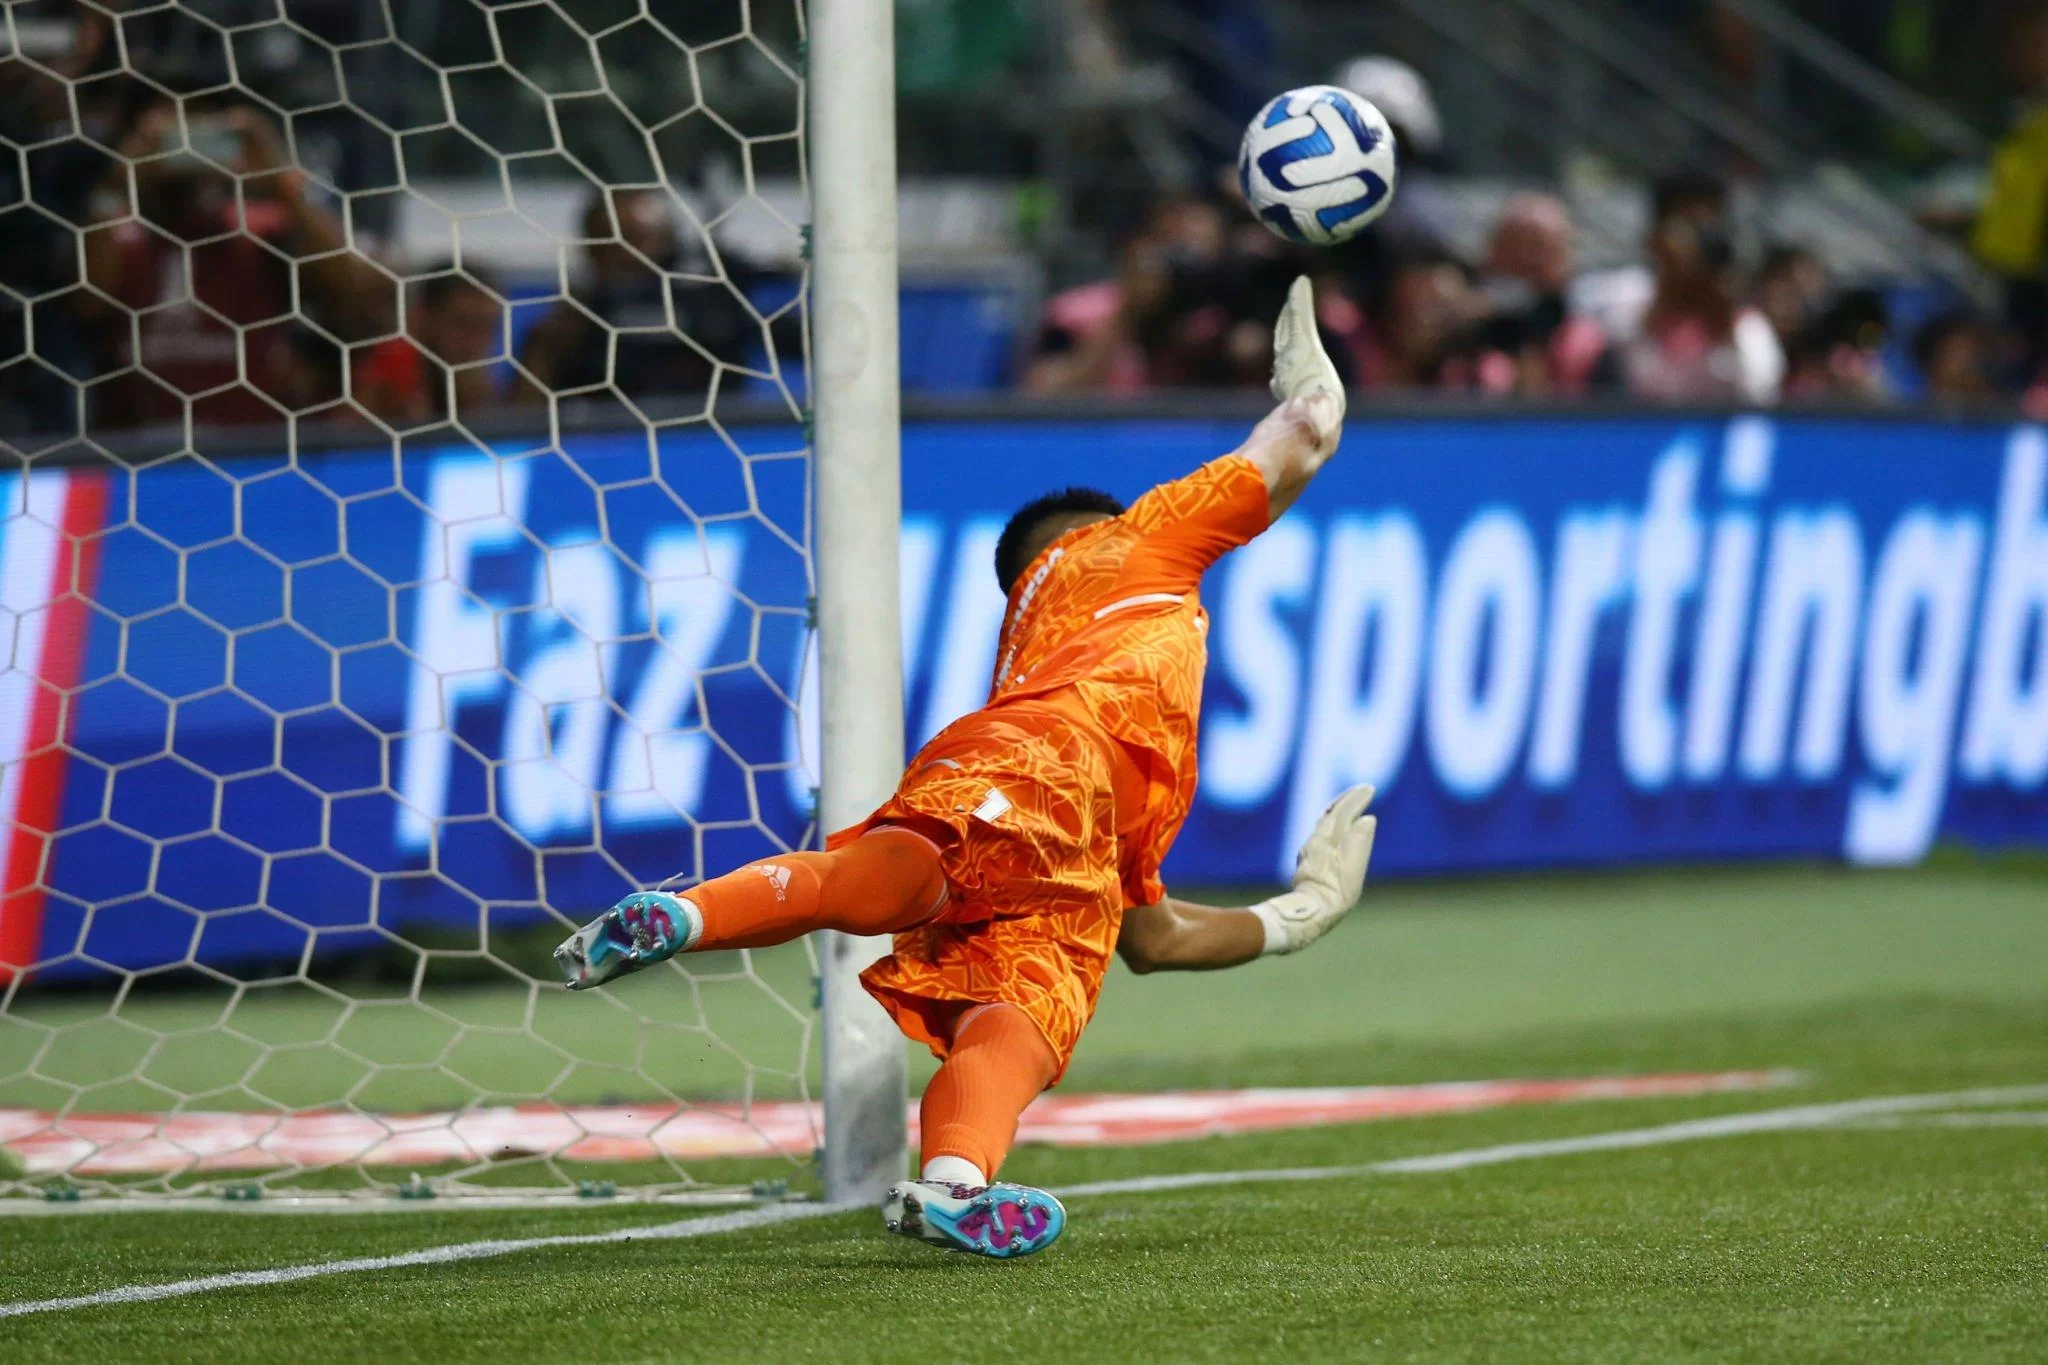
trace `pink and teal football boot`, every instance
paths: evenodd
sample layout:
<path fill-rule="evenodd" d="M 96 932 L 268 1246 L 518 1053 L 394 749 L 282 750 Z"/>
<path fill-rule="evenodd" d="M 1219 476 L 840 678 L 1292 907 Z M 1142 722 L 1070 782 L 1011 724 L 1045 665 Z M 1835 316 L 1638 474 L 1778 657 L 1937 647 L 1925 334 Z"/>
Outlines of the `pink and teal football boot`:
<path fill-rule="evenodd" d="M 1053 1195 L 1033 1187 L 1001 1182 L 982 1187 L 949 1184 L 937 1181 L 905 1180 L 891 1187 L 882 1207 L 885 1228 L 897 1234 L 976 1255 L 1004 1259 L 1034 1254 L 1051 1245 L 1063 1233 L 1067 1214 Z"/>
<path fill-rule="evenodd" d="M 629 895 L 564 941 L 552 954 L 570 989 L 588 989 L 663 961 L 688 948 L 703 935 L 702 919 L 695 905 L 686 898 L 669 893 L 646 890 Z"/>

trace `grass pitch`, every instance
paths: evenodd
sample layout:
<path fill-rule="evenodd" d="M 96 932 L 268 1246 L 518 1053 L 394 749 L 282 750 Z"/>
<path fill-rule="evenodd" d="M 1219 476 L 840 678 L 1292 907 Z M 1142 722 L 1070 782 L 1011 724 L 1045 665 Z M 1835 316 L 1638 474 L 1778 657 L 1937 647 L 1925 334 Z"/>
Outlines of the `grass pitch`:
<path fill-rule="evenodd" d="M 0 1319 L 0 1359 L 835 1360 L 1425 1359 L 1430 1360 L 2042 1360 L 2048 1339 L 2048 1103 L 1883 1124 L 1749 1135 L 1519 1161 L 1461 1171 L 1076 1198 L 1067 1239 L 1033 1261 L 996 1265 L 886 1239 L 869 1213 L 697 1238 L 572 1247 Z M 1897 875 L 1787 868 L 1391 886 L 1311 953 L 1218 975 L 1114 978 L 1070 1078 L 1077 1090 L 1350 1083 L 1790 1066 L 1811 1077 L 1796 1091 L 1515 1109 L 1134 1149 L 1019 1151 L 1006 1175 L 1053 1186 L 1147 1174 L 1349 1164 L 1870 1096 L 2048 1082 L 2048 882 L 2036 874 L 1947 865 Z M 582 1233 L 674 1221 L 676 1210 L 596 1208 L 526 1212 L 445 1211 L 312 1216 L 218 1213 L 108 1214 L 0 1220 L 0 1300 L 40 1299 L 230 1271 L 300 1265 L 486 1239 Z"/>

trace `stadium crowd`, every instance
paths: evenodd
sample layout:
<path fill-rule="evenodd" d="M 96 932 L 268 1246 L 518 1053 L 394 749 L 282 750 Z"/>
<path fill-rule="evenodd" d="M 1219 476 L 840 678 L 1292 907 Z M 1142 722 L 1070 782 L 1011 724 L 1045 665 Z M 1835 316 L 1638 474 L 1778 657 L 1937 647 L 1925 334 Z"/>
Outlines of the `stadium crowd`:
<path fill-rule="evenodd" d="M 1330 251 L 1297 251 L 1269 235 L 1225 195 L 1161 199 L 1122 245 L 1119 274 L 1053 296 L 1024 385 L 1038 393 L 1255 385 L 1269 347 L 1264 321 L 1288 278 L 1304 270 L 1318 277 L 1325 332 L 1337 339 L 1349 384 L 1363 392 L 1429 390 L 1485 397 L 1560 398 L 1611 395 L 1658 403 L 1892 402 L 1907 399 L 1891 376 L 1886 353 L 1904 339 L 1920 396 L 1942 401 L 2031 394 L 2040 377 L 2028 366 L 2021 334 L 1961 307 L 1943 310 L 1902 339 L 1895 334 L 1884 291 L 1835 282 L 1814 250 L 1778 243 L 1747 266 L 1731 246 L 1727 186 L 1710 176 L 1682 176 L 1657 184 L 1640 264 L 1583 273 L 1575 267 L 1571 216 L 1562 199 L 1545 191 L 1515 194 L 1505 201 L 1479 260 L 1463 260 L 1445 245 L 1390 223 L 1388 232 Z"/>
<path fill-rule="evenodd" d="M 183 115 L 160 83 L 127 74 L 146 54 L 120 45 L 106 16 L 85 9 L 64 51 L 0 65 L 0 143 L 22 150 L 1 160 L 0 419 L 11 432 L 57 432 L 191 422 L 204 426 L 312 419 L 411 426 L 564 396 L 612 394 L 628 402 L 707 393 L 722 362 L 742 362 L 769 341 L 747 291 L 770 281 L 721 276 L 684 231 L 669 196 L 644 189 L 592 192 L 582 210 L 580 270 L 566 290 L 521 294 L 482 261 L 399 261 L 345 227 L 341 203 L 297 162 L 273 116 L 231 90 L 184 98 Z M 2007 281 L 2002 315 L 1947 304 L 1902 329 L 1883 289 L 1835 279 L 1817 251 L 1798 242 L 1756 243 L 1735 230 L 1730 183 L 1710 174 L 1674 175 L 1655 184 L 1637 261 L 1618 268 L 1580 270 L 1567 201 L 1541 189 L 1506 197 L 1481 252 L 1460 254 L 1442 224 L 1441 123 L 1421 75 L 1393 60 L 1366 59 L 1341 78 L 1386 109 L 1404 145 L 1404 185 L 1384 223 L 1341 250 L 1299 251 L 1263 230 L 1236 199 L 1233 180 L 1156 199 L 1121 236 L 1111 274 L 1050 296 L 1014 380 L 1032 394 L 1259 387 L 1269 367 L 1270 322 L 1293 275 L 1316 274 L 1324 323 L 1349 383 L 1362 394 L 1455 393 L 1475 399 L 1621 397 L 1649 403 L 1864 403 L 2006 399 L 2048 411 L 2048 113 L 2048 16 L 2015 27 L 2007 75 L 2022 112 L 1998 154 L 1973 240 L 1979 258 Z"/>
<path fill-rule="evenodd" d="M 1333 79 L 1375 101 L 1388 115 L 1403 149 L 1403 183 L 1387 218 L 1360 239 L 1336 248 L 1291 248 L 1255 223 L 1228 174 L 1209 193 L 1163 196 L 1122 237 L 1116 274 L 1058 293 L 1049 302 L 1024 387 L 1042 393 L 1257 384 L 1265 366 L 1265 321 L 1286 281 L 1302 271 L 1317 276 L 1324 323 L 1351 386 L 1365 392 L 1441 391 L 1481 398 L 1562 399 L 1603 396 L 1671 404 L 1873 404 L 2022 400 L 2030 410 L 2048 410 L 2048 284 L 2042 283 L 2048 219 L 2025 211 L 2048 193 L 2047 116 L 2031 112 L 2048 92 L 2048 12 L 2017 32 L 2009 73 L 2026 112 L 2004 148 L 1980 218 L 1953 224 L 1983 262 L 2006 273 L 2011 301 L 2001 316 L 1942 295 L 1910 326 L 1898 325 L 1886 283 L 1835 278 L 1818 248 L 1799 241 L 1760 241 L 1737 220 L 1737 185 L 1713 173 L 1679 173 L 1654 183 L 1635 261 L 1586 271 L 1575 262 L 1576 225 L 1563 197 L 1539 188 L 1505 196 L 1478 252 L 1459 250 L 1439 166 L 1444 127 L 1426 80 L 1407 64 L 1376 55 L 1349 63 Z"/>
<path fill-rule="evenodd" d="M 0 423 L 11 439 L 184 424 L 221 427 L 284 421 L 379 422 L 399 429 L 610 390 L 629 400 L 706 393 L 720 361 L 740 362 L 767 340 L 743 293 L 752 278 L 721 280 L 701 254 L 690 255 L 671 196 L 642 188 L 591 192 L 580 217 L 581 267 L 567 291 L 541 294 L 513 327 L 521 292 L 477 259 L 410 262 L 368 223 L 366 195 L 351 209 L 296 158 L 276 117 L 237 88 L 218 86 L 180 97 L 179 25 L 130 31 L 123 43 L 107 13 L 79 7 L 56 49 L 0 64 L 0 146 L 17 153 L 0 159 Z M 346 165 L 329 168 L 328 184 L 350 182 Z"/>

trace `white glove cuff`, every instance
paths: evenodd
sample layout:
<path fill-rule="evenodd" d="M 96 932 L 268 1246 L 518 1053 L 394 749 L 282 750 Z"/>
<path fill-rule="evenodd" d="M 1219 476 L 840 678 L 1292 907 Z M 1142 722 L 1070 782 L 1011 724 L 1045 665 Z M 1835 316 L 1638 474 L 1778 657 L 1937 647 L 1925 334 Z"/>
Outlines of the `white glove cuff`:
<path fill-rule="evenodd" d="M 1264 926 L 1265 940 L 1261 955 L 1274 955 L 1292 952 L 1298 946 L 1289 927 L 1299 925 L 1313 916 L 1315 905 L 1313 898 L 1300 891 L 1291 890 L 1249 907 Z"/>

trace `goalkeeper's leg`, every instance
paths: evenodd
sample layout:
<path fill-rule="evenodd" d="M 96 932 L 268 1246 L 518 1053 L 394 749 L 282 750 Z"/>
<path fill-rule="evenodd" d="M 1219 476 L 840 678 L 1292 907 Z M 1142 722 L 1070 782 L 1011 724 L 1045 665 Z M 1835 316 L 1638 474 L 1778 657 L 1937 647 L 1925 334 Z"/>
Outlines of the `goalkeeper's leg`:
<path fill-rule="evenodd" d="M 796 852 L 759 860 L 681 893 L 641 892 L 629 896 L 566 940 L 553 954 L 572 989 L 589 988 L 684 952 L 763 947 L 781 943 L 823 928 L 864 935 L 903 931 L 932 919 L 947 905 L 948 889 L 937 846 L 923 835 L 901 826 L 882 826 L 832 852 Z"/>
<path fill-rule="evenodd" d="M 921 1175 L 955 1184 L 985 1185 L 998 1173 L 1011 1146 L 1022 1110 L 1055 1079 L 1059 1069 L 1056 1054 L 1024 1011 L 1010 1004 L 991 1004 L 968 1008 L 955 1026 L 947 1058 L 925 1090 L 920 1107 Z"/>
<path fill-rule="evenodd" d="M 1021 1111 L 1056 1077 L 1060 1065 L 1052 1048 L 1025 1012 L 1014 1005 L 996 1004 L 972 1007 L 959 1017 L 946 1060 L 925 1090 L 921 1106 L 921 1178 L 892 1186 L 882 1211 L 890 1231 L 957 1250 L 1001 1258 L 1031 1254 L 1051 1244 L 1063 1231 L 1066 1213 L 1056 1198 L 1040 1189 L 994 1180 L 1014 1139 Z"/>

